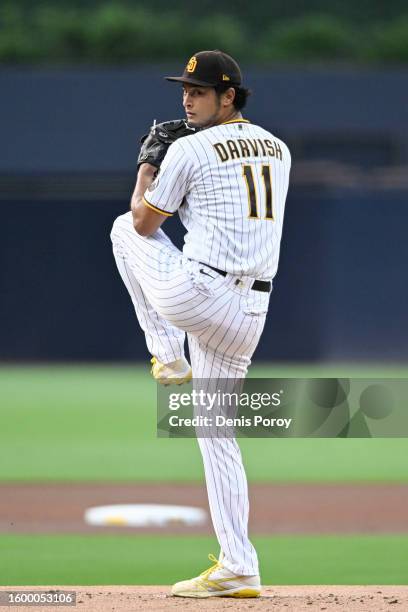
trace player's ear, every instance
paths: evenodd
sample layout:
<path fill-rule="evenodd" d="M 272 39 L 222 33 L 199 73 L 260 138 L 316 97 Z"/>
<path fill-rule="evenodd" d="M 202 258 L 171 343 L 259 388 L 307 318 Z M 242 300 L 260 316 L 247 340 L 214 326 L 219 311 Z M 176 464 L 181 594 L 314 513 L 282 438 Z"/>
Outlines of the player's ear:
<path fill-rule="evenodd" d="M 224 106 L 229 106 L 233 105 L 235 97 L 235 90 L 233 87 L 229 87 L 223 94 L 223 98 Z"/>

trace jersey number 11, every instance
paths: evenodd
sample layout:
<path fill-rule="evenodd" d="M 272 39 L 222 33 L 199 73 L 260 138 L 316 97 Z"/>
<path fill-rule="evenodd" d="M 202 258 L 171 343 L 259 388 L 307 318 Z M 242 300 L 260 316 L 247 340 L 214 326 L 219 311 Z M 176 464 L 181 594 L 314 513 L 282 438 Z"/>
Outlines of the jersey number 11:
<path fill-rule="evenodd" d="M 256 219 L 260 219 L 258 208 L 257 194 L 255 186 L 253 170 L 253 166 L 249 165 L 243 165 L 243 175 L 245 179 L 248 194 L 249 206 L 249 218 Z M 265 198 L 266 207 L 265 211 L 266 213 L 264 218 L 268 220 L 274 220 L 273 211 L 271 176 L 271 169 L 269 165 L 262 165 L 262 176 L 264 184 Z"/>

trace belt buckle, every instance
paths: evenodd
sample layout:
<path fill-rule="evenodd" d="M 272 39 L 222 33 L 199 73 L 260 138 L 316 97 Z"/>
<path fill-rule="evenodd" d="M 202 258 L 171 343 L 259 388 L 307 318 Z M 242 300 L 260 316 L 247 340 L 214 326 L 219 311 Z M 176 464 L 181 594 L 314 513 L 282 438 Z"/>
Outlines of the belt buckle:
<path fill-rule="evenodd" d="M 240 288 L 244 287 L 244 282 L 240 279 L 236 279 L 235 284 L 236 286 Z"/>

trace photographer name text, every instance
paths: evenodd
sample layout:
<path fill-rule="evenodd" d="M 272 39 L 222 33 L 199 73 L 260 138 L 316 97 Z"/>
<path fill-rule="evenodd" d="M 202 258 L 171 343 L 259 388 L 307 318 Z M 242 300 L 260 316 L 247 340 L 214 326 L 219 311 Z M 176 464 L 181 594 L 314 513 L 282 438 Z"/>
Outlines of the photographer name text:
<path fill-rule="evenodd" d="M 177 415 L 171 415 L 168 420 L 170 427 L 242 427 L 251 427 L 258 426 L 280 428 L 288 429 L 292 422 L 292 418 L 271 418 L 260 415 L 255 415 L 251 418 L 242 416 L 243 417 L 229 418 L 221 415 L 217 415 L 214 417 L 200 415 L 192 418 L 180 417 Z"/>

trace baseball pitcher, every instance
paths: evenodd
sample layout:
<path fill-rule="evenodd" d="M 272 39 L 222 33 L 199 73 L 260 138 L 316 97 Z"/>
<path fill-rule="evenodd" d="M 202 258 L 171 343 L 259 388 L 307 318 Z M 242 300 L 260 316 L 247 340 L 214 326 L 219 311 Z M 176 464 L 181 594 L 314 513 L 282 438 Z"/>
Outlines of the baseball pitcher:
<path fill-rule="evenodd" d="M 240 68 L 233 58 L 217 50 L 197 52 L 188 62 L 181 76 L 165 78 L 181 83 L 186 119 L 154 125 L 143 142 L 138 161 L 138 176 L 131 202 L 131 211 L 115 219 L 111 234 L 116 265 L 130 295 L 152 359 L 152 374 L 159 383 L 180 383 L 193 379 L 241 379 L 245 377 L 264 327 L 273 279 L 277 270 L 291 159 L 287 146 L 273 134 L 242 117 L 249 91 L 243 87 Z M 172 595 L 187 597 L 258 597 L 261 590 L 257 554 L 248 536 L 249 503 L 246 477 L 238 444 L 234 438 L 197 438 L 203 459 L 211 516 L 221 550 L 219 560 L 210 555 L 213 565 L 197 577 L 177 583 L 172 588 Z M 177 213 L 187 231 L 182 253 L 175 247 L 160 227 L 166 218 Z M 189 347 L 191 368 L 183 353 L 186 335 Z"/>

